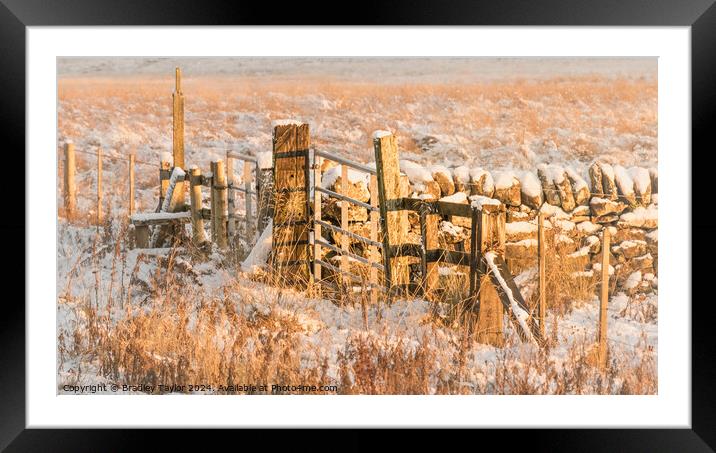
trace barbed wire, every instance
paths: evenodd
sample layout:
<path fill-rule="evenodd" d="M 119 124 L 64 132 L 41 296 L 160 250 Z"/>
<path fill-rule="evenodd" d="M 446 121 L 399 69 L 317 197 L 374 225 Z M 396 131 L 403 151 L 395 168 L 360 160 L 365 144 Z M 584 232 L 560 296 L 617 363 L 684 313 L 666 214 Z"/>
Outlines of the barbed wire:
<path fill-rule="evenodd" d="M 103 153 L 102 156 L 103 159 L 107 158 L 108 159 L 118 161 L 126 161 L 129 156 L 125 157 L 108 155 Z M 135 164 L 152 166 L 156 166 L 158 167 L 157 163 L 152 163 L 140 160 L 135 159 Z M 83 150 L 75 150 L 75 153 L 87 154 L 88 155 L 99 156 L 99 154 L 95 152 Z"/>

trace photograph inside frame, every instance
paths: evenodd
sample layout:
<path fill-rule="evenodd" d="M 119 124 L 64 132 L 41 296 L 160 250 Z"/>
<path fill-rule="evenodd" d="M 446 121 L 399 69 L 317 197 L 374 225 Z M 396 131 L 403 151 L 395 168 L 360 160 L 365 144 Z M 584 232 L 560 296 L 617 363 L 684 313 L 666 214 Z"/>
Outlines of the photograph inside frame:
<path fill-rule="evenodd" d="M 57 59 L 57 394 L 478 394 L 657 394 L 658 296 L 657 58 L 239 57 L 193 58 L 131 57 L 68 57 Z"/>

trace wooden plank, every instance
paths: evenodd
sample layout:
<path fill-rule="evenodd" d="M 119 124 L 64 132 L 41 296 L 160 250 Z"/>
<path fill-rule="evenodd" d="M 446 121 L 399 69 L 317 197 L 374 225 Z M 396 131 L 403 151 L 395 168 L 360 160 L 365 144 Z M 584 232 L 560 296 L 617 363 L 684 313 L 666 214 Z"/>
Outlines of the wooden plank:
<path fill-rule="evenodd" d="M 72 219 L 76 214 L 76 195 L 75 174 L 76 170 L 75 147 L 73 143 L 65 143 L 65 150 L 64 187 L 64 204 L 67 218 Z"/>
<path fill-rule="evenodd" d="M 195 166 L 189 170 L 190 178 L 190 190 L 191 210 L 192 232 L 192 239 L 194 244 L 198 246 L 207 242 L 206 233 L 204 229 L 204 220 L 202 214 L 202 195 L 201 170 Z"/>
<path fill-rule="evenodd" d="M 499 249 L 499 232 L 496 224 L 502 219 L 497 212 L 489 213 L 483 209 L 480 213 L 479 218 L 478 249 L 481 263 L 478 268 L 479 302 L 479 308 L 477 324 L 477 341 L 499 347 L 504 344 L 503 320 L 503 308 L 502 303 L 495 287 L 492 283 L 490 277 L 486 271 L 483 258 L 485 253 L 490 250 Z"/>
<path fill-rule="evenodd" d="M 177 67 L 175 70 L 175 90 L 172 96 L 173 102 L 172 119 L 173 117 L 173 166 L 184 169 L 184 97 L 181 88 L 181 70 Z"/>
<path fill-rule="evenodd" d="M 273 218 L 273 241 L 278 244 L 290 240 L 307 242 L 293 247 L 283 247 L 272 252 L 272 266 L 280 272 L 289 285 L 305 286 L 310 280 L 309 271 L 310 247 L 308 243 L 310 226 L 309 200 L 307 190 L 307 165 L 310 143 L 309 124 L 294 122 L 287 122 L 275 125 L 273 132 L 274 167 L 273 172 L 274 185 Z M 287 263 L 306 263 L 302 266 L 298 264 L 292 265 Z M 301 151 L 303 155 L 296 153 Z"/>
<path fill-rule="evenodd" d="M 384 248 L 386 285 L 389 289 L 394 285 L 404 285 L 409 283 L 409 269 L 408 265 L 410 261 L 408 258 L 391 258 L 389 252 L 392 245 L 401 245 L 405 242 L 409 226 L 407 212 L 403 211 L 388 211 L 386 207 L 388 202 L 400 198 L 400 172 L 397 142 L 394 135 L 383 131 L 375 133 L 373 141 L 376 161 L 381 210 L 382 223 L 384 239 Z"/>
<path fill-rule="evenodd" d="M 135 244 L 136 248 L 149 248 L 149 229 L 148 225 L 135 225 Z"/>
<path fill-rule="evenodd" d="M 601 272 L 600 312 L 598 330 L 598 361 L 600 367 L 605 368 L 607 364 L 607 313 L 609 298 L 609 271 L 610 237 L 609 228 L 603 228 L 602 249 Z"/>

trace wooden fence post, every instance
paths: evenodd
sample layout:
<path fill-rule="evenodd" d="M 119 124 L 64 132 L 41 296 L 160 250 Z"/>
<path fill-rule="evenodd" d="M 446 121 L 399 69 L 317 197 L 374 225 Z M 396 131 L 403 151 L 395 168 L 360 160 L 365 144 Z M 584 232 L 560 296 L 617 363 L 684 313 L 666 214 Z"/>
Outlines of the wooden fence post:
<path fill-rule="evenodd" d="M 387 204 L 393 200 L 400 198 L 400 173 L 398 151 L 396 139 L 392 133 L 385 131 L 376 131 L 373 136 L 380 200 L 380 208 L 381 216 L 384 220 L 383 224 L 384 264 L 385 268 L 384 273 L 387 286 L 390 292 L 393 286 L 407 285 L 409 281 L 409 257 L 390 258 L 391 247 L 403 245 L 409 227 L 407 211 L 387 211 Z"/>
<path fill-rule="evenodd" d="M 245 234 L 247 242 L 253 241 L 254 237 L 254 228 L 252 195 L 251 191 L 257 192 L 252 189 L 252 163 L 244 160 L 243 169 L 243 178 L 245 193 Z"/>
<path fill-rule="evenodd" d="M 609 227 L 603 228 L 602 252 L 601 269 L 601 283 L 600 306 L 600 313 L 598 331 L 598 363 L 601 368 L 605 368 L 607 364 L 607 312 L 609 296 L 608 294 L 609 288 L 609 267 L 610 239 Z"/>
<path fill-rule="evenodd" d="M 75 173 L 76 166 L 75 155 L 75 148 L 73 143 L 65 143 L 65 157 L 64 180 L 64 201 L 67 219 L 72 219 L 76 214 L 76 196 Z"/>
<path fill-rule="evenodd" d="M 177 67 L 175 70 L 175 90 L 172 96 L 173 104 L 173 166 L 184 169 L 184 97 L 181 88 L 181 70 Z"/>
<path fill-rule="evenodd" d="M 292 121 L 283 121 L 276 124 L 273 131 L 274 195 L 272 266 L 277 269 L 289 284 L 306 285 L 310 279 L 310 265 L 309 240 L 310 222 L 308 180 L 310 170 L 308 165 L 310 141 L 309 124 Z"/>
<path fill-rule="evenodd" d="M 213 183 L 215 194 L 215 203 L 216 213 L 214 217 L 215 222 L 216 242 L 220 249 L 226 249 L 228 244 L 227 237 L 227 207 L 228 203 L 225 166 L 223 160 L 219 160 L 214 163 L 215 174 L 214 172 Z"/>
<path fill-rule="evenodd" d="M 274 168 L 263 168 L 257 163 L 256 172 L 257 170 L 257 182 L 256 186 L 257 194 L 257 210 L 258 214 L 257 225 L 260 234 L 265 228 L 269 219 L 272 219 L 274 214 L 274 195 L 273 190 L 274 184 L 273 180 L 274 174 Z"/>
<path fill-rule="evenodd" d="M 135 210 L 135 154 L 131 153 L 129 156 L 129 203 L 129 207 L 128 209 L 130 218 L 134 214 Z"/>
<path fill-rule="evenodd" d="M 500 347 L 504 344 L 503 325 L 503 306 L 498 294 L 488 274 L 490 270 L 481 265 L 478 269 L 479 287 L 479 310 L 477 324 L 477 342 L 485 343 Z M 487 251 L 496 250 L 504 255 L 505 233 L 503 205 L 483 205 L 478 216 L 478 248 L 481 260 Z"/>
<path fill-rule="evenodd" d="M 421 213 L 421 227 L 423 238 L 422 238 L 426 256 L 429 250 L 434 250 L 439 249 L 438 238 L 438 234 L 440 215 L 425 213 Z M 427 257 L 425 257 L 426 262 L 423 271 L 425 272 L 423 284 L 423 288 L 427 299 L 431 301 L 435 291 L 438 287 L 439 279 L 439 274 L 438 270 L 439 264 L 435 261 L 427 261 Z"/>
<path fill-rule="evenodd" d="M 97 153 L 97 224 L 99 225 L 102 223 L 103 219 L 102 204 L 103 206 L 102 199 L 102 148 L 98 148 Z"/>
<path fill-rule="evenodd" d="M 539 328 L 541 337 L 545 339 L 546 301 L 546 263 L 544 225 L 544 215 L 540 212 L 538 216 L 538 266 L 539 276 L 538 289 L 539 293 L 538 308 Z"/>
<path fill-rule="evenodd" d="M 313 257 L 314 261 L 313 270 L 313 274 L 314 282 L 320 284 L 322 277 L 322 268 L 318 260 L 322 259 L 322 247 L 318 241 L 322 239 L 322 226 L 316 222 L 322 221 L 322 193 L 315 189 L 321 186 L 321 181 L 322 177 L 321 170 L 322 157 L 314 155 L 314 204 L 313 208 L 314 230 L 314 244 Z"/>
<path fill-rule="evenodd" d="M 217 202 L 217 196 L 215 188 L 216 168 L 216 162 L 212 161 L 210 165 L 210 226 L 211 238 L 212 242 L 216 242 L 217 240 L 216 228 L 217 224 L 216 218 L 217 210 L 216 206 Z"/>
<path fill-rule="evenodd" d="M 376 305 L 378 301 L 378 271 L 375 267 L 371 266 L 369 272 L 369 281 L 371 285 L 371 293 L 370 300 L 372 305 Z M 370 205 L 378 209 L 379 200 L 377 179 L 376 175 L 370 175 L 369 189 L 370 195 Z M 370 215 L 370 239 L 374 242 L 378 242 L 378 234 L 379 212 L 375 210 L 371 210 Z M 370 262 L 380 264 L 380 257 L 376 245 L 369 245 L 369 250 Z"/>
<path fill-rule="evenodd" d="M 201 171 L 195 164 L 190 170 L 190 186 L 191 190 L 190 194 L 191 206 L 192 234 L 192 238 L 195 245 L 199 246 L 208 241 L 204 229 L 204 224 L 202 210 L 202 179 Z"/>
<path fill-rule="evenodd" d="M 347 254 L 349 251 L 349 238 L 347 234 L 341 234 L 341 250 L 342 250 L 340 267 L 342 272 L 346 273 L 350 273 L 349 258 Z M 341 215 L 340 221 L 341 227 L 344 231 L 348 231 L 349 203 L 346 201 L 340 201 L 341 205 L 340 215 Z M 346 196 L 350 195 L 348 188 L 348 166 L 345 165 L 341 165 L 341 194 Z"/>
<path fill-rule="evenodd" d="M 165 196 L 168 188 L 170 175 L 171 175 L 171 163 L 167 158 L 169 153 L 162 153 L 160 164 L 159 178 L 160 180 L 160 189 L 159 206 L 157 209 L 158 213 L 162 206 L 163 205 Z"/>
<path fill-rule="evenodd" d="M 227 150 L 226 157 L 226 178 L 228 190 L 227 194 L 228 200 L 228 236 L 233 239 L 236 233 L 236 203 L 235 199 L 236 197 L 234 187 L 235 182 L 234 179 L 234 158 L 230 156 L 230 152 Z"/>

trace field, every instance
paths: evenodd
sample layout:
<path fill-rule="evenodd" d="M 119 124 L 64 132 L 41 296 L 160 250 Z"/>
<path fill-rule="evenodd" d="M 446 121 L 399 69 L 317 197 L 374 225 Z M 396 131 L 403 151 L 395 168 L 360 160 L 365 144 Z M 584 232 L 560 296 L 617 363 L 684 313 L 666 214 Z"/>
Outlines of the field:
<path fill-rule="evenodd" d="M 271 122 L 285 117 L 309 122 L 313 146 L 364 162 L 373 161 L 372 134 L 377 129 L 390 129 L 398 138 L 402 158 L 428 164 L 480 166 L 492 170 L 528 170 L 543 162 L 571 166 L 583 175 L 593 160 L 626 166 L 657 164 L 657 85 L 655 60 L 589 60 L 585 61 L 432 59 L 385 61 L 350 59 L 171 61 L 66 59 L 58 62 L 58 272 L 57 277 L 58 393 L 73 393 L 74 386 L 101 383 L 138 385 L 128 392 L 167 393 L 160 385 L 202 383 L 212 387 L 181 391 L 234 393 L 229 384 L 329 385 L 329 389 L 315 393 L 614 394 L 655 394 L 657 390 L 657 294 L 614 294 L 609 307 L 610 359 L 606 371 L 591 366 L 588 356 L 596 335 L 598 300 L 593 289 L 577 286 L 561 275 L 557 259 L 549 279 L 555 294 L 548 302 L 548 345 L 544 350 L 521 342 L 508 325 L 506 346 L 500 349 L 475 342 L 464 327 L 445 316 L 441 305 L 422 300 L 403 300 L 364 308 L 359 302 L 342 304 L 270 285 L 272 276 L 246 274 L 239 265 L 252 244 L 229 256 L 214 251 L 206 256 L 188 246 L 176 249 L 129 249 L 127 238 L 127 155 L 134 150 L 137 156 L 137 211 L 154 211 L 159 195 L 157 172 L 160 155 L 172 148 L 171 94 L 174 87 L 173 66 L 183 66 L 186 103 L 186 162 L 204 168 L 231 149 L 251 154 L 271 150 Z M 62 213 L 62 145 L 69 140 L 77 146 L 79 218 L 68 221 Z M 93 152 L 102 147 L 106 222 L 94 226 L 96 162 Z M 534 269 L 526 269 L 516 279 L 527 299 L 534 293 Z M 302 393 L 306 390 L 284 389 L 278 393 Z"/>

